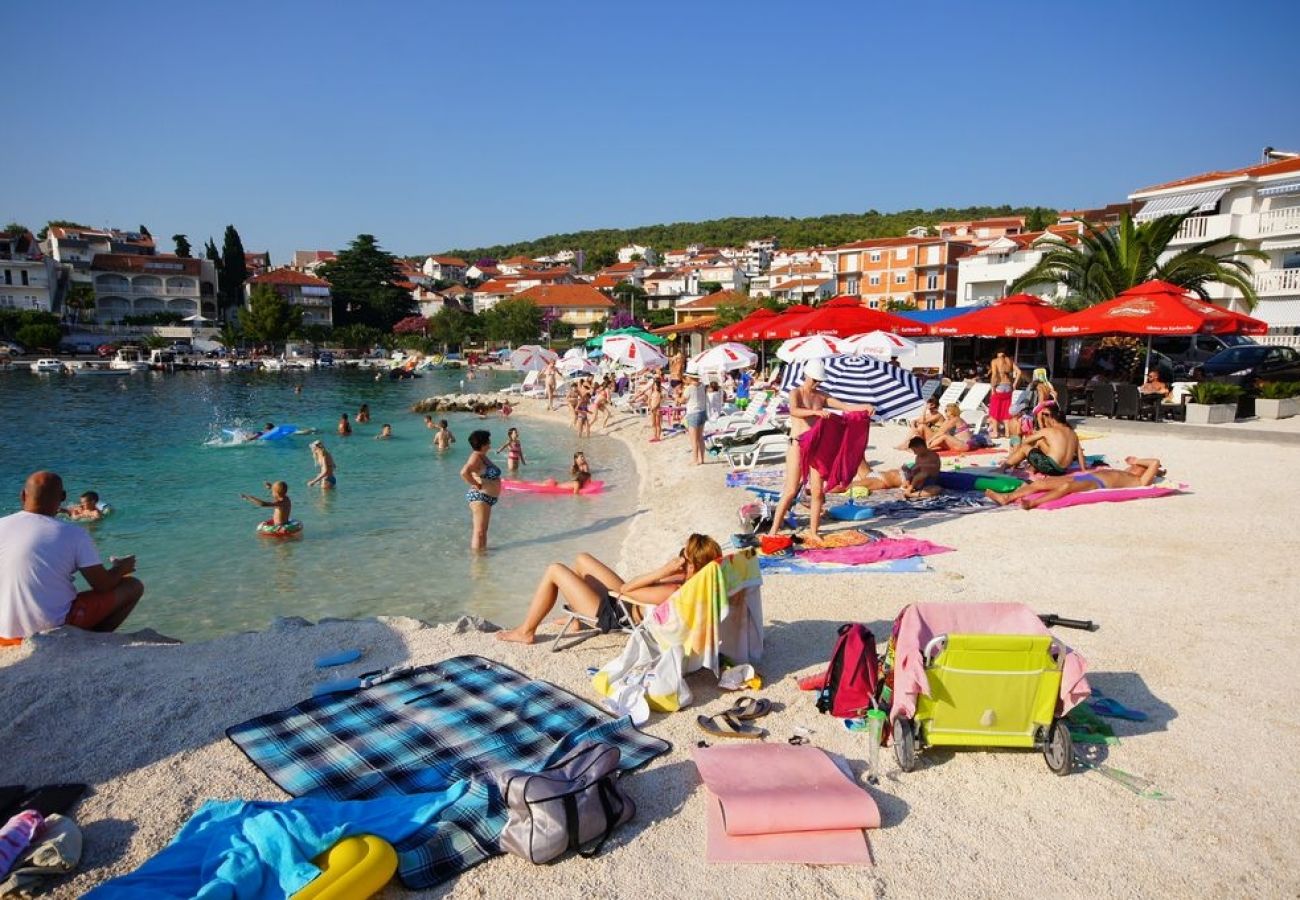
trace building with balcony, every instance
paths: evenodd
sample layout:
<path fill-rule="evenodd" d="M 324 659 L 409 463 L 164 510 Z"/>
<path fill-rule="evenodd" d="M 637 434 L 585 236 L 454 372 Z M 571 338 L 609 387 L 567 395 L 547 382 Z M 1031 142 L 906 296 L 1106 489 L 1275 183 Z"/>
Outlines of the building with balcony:
<path fill-rule="evenodd" d="M 826 251 L 826 257 L 832 260 L 835 295 L 858 295 L 869 308 L 884 308 L 889 302 L 912 303 L 919 309 L 935 309 L 955 306 L 957 297 L 958 260 L 973 250 L 973 244 L 934 237 L 902 237 L 898 238 L 877 238 L 852 243 Z"/>
<path fill-rule="evenodd" d="M 587 284 L 551 284 L 537 286 L 521 292 L 517 296 L 531 301 L 547 314 L 558 316 L 559 320 L 574 327 L 574 338 L 583 339 L 590 336 L 594 325 L 607 319 L 615 308 L 615 303 L 595 288 Z"/>
<path fill-rule="evenodd" d="M 1146 220 L 1166 215 L 1190 213 L 1171 244 L 1171 255 L 1198 242 L 1236 238 L 1213 249 L 1220 252 L 1230 249 L 1255 249 L 1264 252 L 1268 259 L 1252 261 L 1254 286 L 1260 302 L 1250 314 L 1269 323 L 1271 332 L 1300 334 L 1300 156 L 1269 160 L 1244 168 L 1210 172 L 1134 191 L 1129 199 L 1142 203 L 1136 218 Z M 1240 296 L 1234 289 L 1221 285 L 1210 285 L 1210 299 L 1241 310 Z"/>
<path fill-rule="evenodd" d="M 1054 226 L 1046 232 L 1034 232 L 997 238 L 989 245 L 959 259 L 957 265 L 957 292 L 956 305 L 960 307 L 988 305 L 1009 294 L 1011 285 L 1035 266 L 1054 243 L 1076 244 L 1081 223 Z M 1026 291 L 1051 302 L 1064 299 L 1066 292 L 1063 284 L 1037 284 Z"/>
<path fill-rule="evenodd" d="M 321 266 L 336 259 L 336 251 L 326 250 L 298 250 L 294 252 L 292 263 L 287 267 L 295 271 L 316 275 Z"/>
<path fill-rule="evenodd" d="M 0 233 L 0 309 L 38 310 L 52 313 L 55 308 L 55 298 L 58 282 L 58 269 L 53 258 L 44 253 L 34 235 L 29 230 L 17 233 Z"/>
<path fill-rule="evenodd" d="M 103 323 L 120 322 L 124 317 L 171 313 L 187 319 L 196 316 L 216 320 L 218 312 L 216 295 L 217 277 L 214 263 L 209 260 L 154 254 L 150 255 L 104 253 L 95 255 L 89 264 L 88 276 L 95 293 L 95 319 Z"/>
<path fill-rule="evenodd" d="M 73 281 L 89 282 L 91 265 L 96 255 L 139 256 L 156 255 L 156 248 L 153 238 L 144 232 L 132 232 L 115 229 L 99 229 L 50 225 L 44 244 L 44 251 L 61 265 L 67 267 Z"/>
<path fill-rule="evenodd" d="M 436 281 L 464 282 L 469 267 L 466 261 L 458 257 L 442 255 L 444 256 L 430 256 L 425 259 L 421 267 L 423 274 Z"/>
<path fill-rule="evenodd" d="M 270 270 L 271 266 L 269 251 L 263 251 L 261 252 L 246 252 L 244 256 L 246 269 L 250 276 L 258 275 Z"/>
<path fill-rule="evenodd" d="M 329 282 L 313 275 L 288 268 L 278 268 L 248 279 L 244 284 L 245 304 L 249 302 L 253 288 L 259 285 L 268 285 L 280 296 L 293 305 L 302 308 L 302 324 L 333 327 L 332 300 Z"/>
<path fill-rule="evenodd" d="M 1000 237 L 1022 234 L 1025 230 L 1025 218 L 1018 216 L 1010 216 L 967 221 L 940 222 L 935 226 L 938 236 L 950 240 L 957 240 L 980 246 L 984 246 Z"/>

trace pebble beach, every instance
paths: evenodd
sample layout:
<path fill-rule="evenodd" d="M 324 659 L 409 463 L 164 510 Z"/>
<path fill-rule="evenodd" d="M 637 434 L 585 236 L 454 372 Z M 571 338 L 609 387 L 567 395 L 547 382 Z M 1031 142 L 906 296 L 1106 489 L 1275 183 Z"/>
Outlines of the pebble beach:
<path fill-rule="evenodd" d="M 779 865 L 717 866 L 705 861 L 704 793 L 688 752 L 701 737 L 694 716 L 731 704 L 706 671 L 691 677 L 696 706 L 673 715 L 654 715 L 644 729 L 671 742 L 674 749 L 624 781 L 639 811 L 599 857 L 536 867 L 508 855 L 495 858 L 431 892 L 411 893 L 392 883 L 382 897 L 790 897 L 1295 896 L 1300 887 L 1292 856 L 1300 838 L 1300 714 L 1289 701 L 1299 626 L 1283 609 L 1300 573 L 1289 520 L 1300 501 L 1295 480 L 1267 477 L 1294 449 L 1263 441 L 1194 439 L 1169 428 L 1138 435 L 1089 426 L 1088 454 L 1157 456 L 1187 492 L 1159 499 L 1032 512 L 1011 508 L 909 526 L 907 533 L 956 549 L 928 559 L 927 573 L 765 577 L 763 588 L 766 649 L 760 675 L 776 710 L 760 722 L 774 742 L 805 730 L 814 745 L 845 757 L 856 774 L 865 770 L 865 738 L 817 711 L 795 680 L 822 670 L 840 623 L 864 622 L 881 641 L 906 603 L 1017 600 L 1043 612 L 1097 621 L 1097 632 L 1059 631 L 1059 636 L 1087 658 L 1091 684 L 1150 717 L 1146 722 L 1114 722 L 1119 744 L 1105 748 L 1105 763 L 1153 782 L 1169 799 L 1140 798 L 1092 770 L 1057 778 L 1035 752 L 929 751 L 916 772 L 901 774 L 886 749 L 883 779 L 869 790 L 881 809 L 882 828 L 869 834 L 874 868 Z M 87 840 L 82 866 L 50 895 L 71 898 L 134 868 L 162 848 L 207 799 L 287 799 L 223 734 L 231 724 L 299 702 L 320 680 L 400 664 L 423 665 L 463 653 L 487 656 L 594 701 L 586 670 L 610 660 L 623 645 L 620 635 L 599 636 L 565 652 L 498 642 L 480 619 L 432 626 L 412 617 L 355 620 L 276 619 L 264 630 L 183 644 L 150 633 L 93 635 L 66 628 L 0 651 L 0 719 L 6 721 L 4 782 L 84 782 L 92 788 L 75 812 Z M 749 495 L 724 485 L 724 462 L 689 468 L 684 437 L 648 445 L 642 420 L 623 416 L 609 432 L 626 443 L 639 471 L 639 496 L 619 562 L 625 575 L 646 570 L 675 554 L 686 534 L 698 531 L 723 539 L 738 530 L 736 509 Z M 904 461 L 898 425 L 873 428 L 869 458 L 887 467 Z M 316 657 L 344 648 L 364 649 L 363 660 L 327 676 L 312 667 Z M 521 406 L 522 423 L 546 413 L 540 400 Z M 436 596 L 437 572 L 408 589 Z"/>

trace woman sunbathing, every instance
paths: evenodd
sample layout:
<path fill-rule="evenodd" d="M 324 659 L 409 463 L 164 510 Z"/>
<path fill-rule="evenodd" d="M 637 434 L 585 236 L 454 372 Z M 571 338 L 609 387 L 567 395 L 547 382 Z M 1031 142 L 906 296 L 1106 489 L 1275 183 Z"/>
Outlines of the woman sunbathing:
<path fill-rule="evenodd" d="M 956 403 L 949 403 L 945 409 L 945 414 L 942 421 L 928 438 L 927 443 L 930 449 L 939 450 L 967 451 L 975 448 L 973 437 L 969 424 L 961 417 L 961 409 Z"/>
<path fill-rule="evenodd" d="M 920 437 L 927 440 L 933 435 L 934 431 L 944 420 L 944 415 L 940 412 L 938 398 L 932 397 L 927 400 L 924 408 L 918 418 L 909 423 L 909 432 L 907 438 L 898 445 L 896 449 L 903 450 L 908 449 L 912 437 Z"/>
<path fill-rule="evenodd" d="M 602 632 L 619 627 L 621 617 L 616 595 L 623 594 L 643 603 L 656 605 L 666 600 L 694 573 L 722 555 L 718 543 L 706 535 L 691 534 L 678 555 L 657 569 L 626 581 L 604 563 L 589 554 L 581 553 L 572 567 L 556 562 L 548 566 L 536 589 L 524 622 L 517 628 L 495 633 L 498 640 L 533 644 L 537 630 L 563 593 L 568 607 L 578 614 L 598 620 Z"/>
<path fill-rule="evenodd" d="M 1165 474 L 1158 459 L 1152 458 L 1141 459 L 1130 456 L 1125 460 L 1128 465 L 1125 469 L 1096 468 L 1088 471 L 1059 476 L 1051 476 L 1027 483 L 1008 494 L 1000 494 L 990 490 L 985 491 L 985 496 L 1003 506 L 1023 500 L 1023 508 L 1032 509 L 1042 504 L 1071 494 L 1100 489 L 1129 488 L 1150 486 L 1157 476 Z"/>

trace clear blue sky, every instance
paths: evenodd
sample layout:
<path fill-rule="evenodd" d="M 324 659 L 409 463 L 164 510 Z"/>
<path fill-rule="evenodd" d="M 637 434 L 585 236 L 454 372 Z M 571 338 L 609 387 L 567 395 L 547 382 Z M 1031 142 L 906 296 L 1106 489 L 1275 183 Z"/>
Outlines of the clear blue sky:
<path fill-rule="evenodd" d="M 4 175 L 0 217 L 37 227 L 52 217 L 188 234 L 196 246 L 234 222 L 248 250 L 269 248 L 278 264 L 295 248 L 335 248 L 364 231 L 403 255 L 530 238 L 553 232 L 754 214 L 791 215 L 995 203 L 1077 207 L 1116 201 L 1138 187 L 1207 170 L 1251 164 L 1266 144 L 1300 150 L 1300 55 L 1295 49 L 1300 3 L 1112 2 L 1023 4 L 682 2 L 373 3 L 341 2 L 104 3 L 64 0 L 56 13 L 42 3 L 17 3 L 5 11 Z"/>

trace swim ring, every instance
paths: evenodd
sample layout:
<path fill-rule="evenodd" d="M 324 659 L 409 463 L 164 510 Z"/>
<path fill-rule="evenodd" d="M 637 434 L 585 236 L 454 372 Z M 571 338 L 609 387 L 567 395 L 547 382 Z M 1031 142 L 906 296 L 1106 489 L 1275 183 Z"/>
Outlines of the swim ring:
<path fill-rule="evenodd" d="M 293 536 L 302 533 L 303 527 L 301 521 L 291 519 L 282 525 L 277 525 L 271 520 L 264 521 L 257 526 L 257 533 L 262 536 L 281 538 Z"/>

